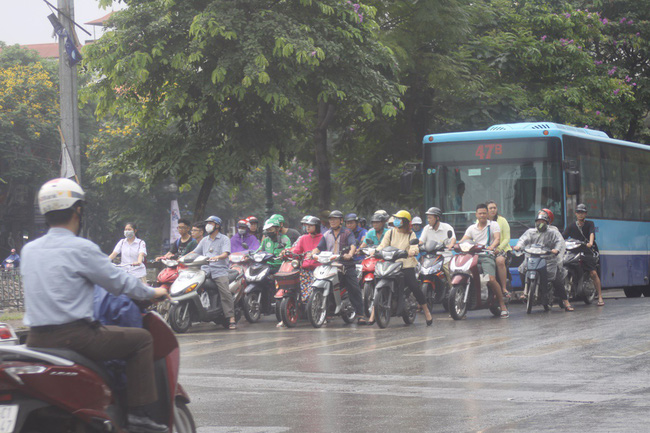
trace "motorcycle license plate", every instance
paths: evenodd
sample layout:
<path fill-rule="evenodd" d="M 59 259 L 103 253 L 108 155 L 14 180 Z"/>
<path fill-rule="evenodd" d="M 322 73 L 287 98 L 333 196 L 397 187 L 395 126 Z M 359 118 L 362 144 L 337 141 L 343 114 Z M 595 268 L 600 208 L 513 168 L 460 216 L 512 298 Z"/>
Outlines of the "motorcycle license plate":
<path fill-rule="evenodd" d="M 0 405 L 0 433 L 12 433 L 15 425 L 18 413 L 19 405 Z"/>

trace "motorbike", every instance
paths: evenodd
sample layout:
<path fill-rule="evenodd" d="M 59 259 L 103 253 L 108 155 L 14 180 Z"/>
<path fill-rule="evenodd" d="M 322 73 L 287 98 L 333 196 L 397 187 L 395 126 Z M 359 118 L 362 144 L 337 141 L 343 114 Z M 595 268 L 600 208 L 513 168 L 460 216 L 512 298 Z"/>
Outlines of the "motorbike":
<path fill-rule="evenodd" d="M 23 345 L 6 346 L 0 344 L 0 428 L 2 432 L 59 433 L 86 432 L 103 432 L 126 433 L 130 431 L 127 425 L 126 391 L 116 378 L 121 376 L 121 370 L 111 372 L 108 367 L 94 362 L 74 351 L 62 348 L 29 348 Z M 178 381 L 180 356 L 178 341 L 163 319 L 157 313 L 149 312 L 143 317 L 143 325 L 153 336 L 154 356 L 154 369 L 159 399 L 146 408 L 153 421 L 169 426 L 169 432 L 196 433 L 196 426 L 188 405 L 191 400 Z"/>
<path fill-rule="evenodd" d="M 587 304 L 591 304 L 594 300 L 596 296 L 596 289 L 590 274 L 584 271 L 583 264 L 585 257 L 584 249 L 587 247 L 584 242 L 571 238 L 566 240 L 566 252 L 563 259 L 563 265 L 567 272 L 567 276 L 565 280 L 565 289 L 569 300 L 582 299 Z M 599 253 L 595 252 L 597 259 Z"/>
<path fill-rule="evenodd" d="M 478 261 L 479 254 L 488 254 L 484 246 L 470 241 L 464 241 L 454 246 L 454 250 L 457 254 L 452 259 L 450 263 L 450 270 L 452 274 L 451 289 L 449 294 L 448 307 L 451 317 L 455 320 L 461 320 L 466 317 L 467 311 L 487 309 L 495 316 L 500 316 L 501 309 L 496 297 L 486 284 L 490 278 L 486 275 L 482 275 Z"/>
<path fill-rule="evenodd" d="M 259 321 L 262 315 L 269 315 L 275 313 L 278 322 L 282 320 L 280 310 L 280 304 L 276 302 L 274 297 L 272 296 L 274 284 L 273 277 L 274 270 L 269 262 L 276 259 L 275 255 L 263 251 L 259 251 L 250 256 L 252 263 L 245 271 L 245 278 L 246 284 L 245 293 L 241 302 L 244 315 L 246 319 L 249 323 L 255 323 Z"/>
<path fill-rule="evenodd" d="M 391 317 L 401 315 L 405 324 L 410 324 L 414 323 L 417 313 L 418 305 L 404 281 L 404 276 L 402 271 L 403 263 L 396 260 L 408 258 L 408 252 L 395 247 L 389 246 L 374 254 L 384 260 L 376 264 L 375 273 L 377 280 L 374 297 L 374 305 L 376 322 L 380 328 L 386 328 L 390 321 Z M 414 239 L 409 243 L 412 245 L 418 245 L 418 240 Z"/>
<path fill-rule="evenodd" d="M 4 266 L 4 271 L 11 271 L 15 269 L 15 267 L 14 260 L 9 259 L 5 261 Z"/>
<path fill-rule="evenodd" d="M 178 260 L 174 258 L 167 259 L 161 259 L 160 261 L 165 267 L 158 273 L 156 283 L 154 283 L 154 287 L 164 287 L 169 293 L 171 286 L 178 276 L 180 270 L 184 268 L 184 266 L 179 264 Z M 165 320 L 168 320 L 168 316 L 171 305 L 170 301 L 166 299 L 156 303 L 152 306 Z"/>
<path fill-rule="evenodd" d="M 434 304 L 442 304 L 444 310 L 448 312 L 448 301 L 450 288 L 450 284 L 443 269 L 443 265 L 450 260 L 453 253 L 450 251 L 445 251 L 445 244 L 430 239 L 426 244 L 421 246 L 420 250 L 425 254 L 421 257 L 420 266 L 419 278 L 422 284 L 422 291 L 425 296 L 429 310 L 433 311 Z"/>
<path fill-rule="evenodd" d="M 193 322 L 213 322 L 218 325 L 220 324 L 227 328 L 229 327 L 229 319 L 225 317 L 221 303 L 221 297 L 218 291 L 210 293 L 203 286 L 207 278 L 207 273 L 200 268 L 209 264 L 208 258 L 197 253 L 190 253 L 179 259 L 179 263 L 187 267 L 178 273 L 179 275 L 170 288 L 170 295 L 174 303 L 169 310 L 168 321 L 173 330 L 178 333 L 184 333 L 190 328 Z M 243 270 L 228 269 L 229 289 L 234 299 L 234 313 L 236 322 L 241 318 L 241 312 L 240 303 L 243 295 L 244 275 Z"/>
<path fill-rule="evenodd" d="M 376 264 L 381 261 L 381 258 L 375 256 L 375 249 L 372 245 L 372 241 L 368 238 L 367 241 L 368 247 L 362 248 L 361 252 L 366 256 L 361 263 L 362 268 L 360 280 L 360 285 L 362 289 L 365 316 L 369 317 L 374 303 L 375 287 L 376 282 L 375 277 Z"/>
<path fill-rule="evenodd" d="M 534 305 L 543 305 L 545 311 L 550 311 L 553 299 L 553 290 L 551 281 L 547 281 L 543 284 L 540 277 L 540 271 L 546 270 L 547 264 L 546 257 L 552 254 L 551 251 L 538 244 L 533 244 L 523 248 L 526 255 L 525 261 L 526 273 L 524 287 L 524 295 L 527 301 L 526 312 L 530 314 Z M 514 255 L 520 256 L 523 253 L 514 251 Z"/>
<path fill-rule="evenodd" d="M 287 328 L 295 327 L 301 313 L 304 309 L 304 304 L 302 300 L 300 285 L 300 274 L 301 270 L 300 266 L 303 256 L 300 254 L 295 254 L 287 250 L 284 256 L 284 260 L 278 271 L 274 276 L 276 287 L 275 299 L 276 305 L 280 305 L 281 320 Z"/>
<path fill-rule="evenodd" d="M 312 284 L 312 291 L 307 304 L 307 317 L 314 328 L 319 328 L 325 323 L 327 316 L 333 316 L 340 315 L 346 324 L 353 323 L 356 313 L 349 299 L 349 294 L 347 288 L 341 286 L 341 279 L 344 272 L 344 266 L 340 261 L 341 257 L 349 251 L 347 248 L 337 254 L 327 251 L 320 252 L 316 259 L 321 264 L 314 271 L 314 280 Z"/>

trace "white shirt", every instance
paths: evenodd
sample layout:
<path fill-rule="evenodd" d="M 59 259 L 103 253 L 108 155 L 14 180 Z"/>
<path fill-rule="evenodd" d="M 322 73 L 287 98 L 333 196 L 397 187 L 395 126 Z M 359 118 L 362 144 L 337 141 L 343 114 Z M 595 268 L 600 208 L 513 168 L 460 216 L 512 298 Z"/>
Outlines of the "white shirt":
<path fill-rule="evenodd" d="M 494 233 L 500 233 L 500 228 L 497 222 L 488 220 L 486 226 L 482 229 L 478 229 L 478 223 L 472 225 L 467 228 L 465 235 L 478 244 L 484 245 L 488 248 L 494 241 Z M 488 241 L 488 227 L 490 228 L 489 244 Z"/>
<path fill-rule="evenodd" d="M 449 244 L 448 231 L 452 231 L 452 238 L 456 238 L 455 232 L 452 226 L 446 223 L 440 222 L 437 231 L 431 225 L 427 225 L 423 230 L 420 239 L 421 243 L 424 244 L 431 240 L 447 245 Z"/>
<path fill-rule="evenodd" d="M 136 237 L 132 243 L 130 243 L 125 239 L 120 240 L 115 247 L 113 252 L 119 254 L 121 259 L 121 264 L 129 264 L 138 262 L 139 253 L 144 253 L 145 257 L 147 255 L 146 244 L 144 241 Z M 122 268 L 128 273 L 138 278 L 146 277 L 146 268 L 144 264 L 137 266 L 131 266 Z"/>

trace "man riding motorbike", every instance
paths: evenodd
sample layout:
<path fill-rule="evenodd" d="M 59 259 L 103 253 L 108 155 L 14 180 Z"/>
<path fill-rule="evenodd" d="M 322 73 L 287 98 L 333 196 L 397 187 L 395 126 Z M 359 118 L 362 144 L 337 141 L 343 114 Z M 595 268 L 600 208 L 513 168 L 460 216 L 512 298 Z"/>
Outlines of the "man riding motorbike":
<path fill-rule="evenodd" d="M 451 250 L 454 246 L 456 242 L 456 237 L 455 232 L 452 226 L 441 221 L 442 211 L 437 207 L 431 207 L 426 212 L 428 225 L 423 228 L 421 236 L 419 237 L 420 245 L 424 245 L 431 240 L 444 244 L 447 249 Z M 449 269 L 449 263 L 445 263 L 443 266 L 443 270 L 448 281 L 451 281 L 451 277 Z M 451 237 L 447 236 L 451 231 Z"/>
<path fill-rule="evenodd" d="M 514 248 L 515 252 L 524 249 L 529 245 L 538 244 L 552 251 L 556 258 L 546 260 L 546 272 L 541 272 L 541 287 L 545 287 L 548 281 L 552 282 L 554 289 L 555 295 L 563 301 L 563 306 L 566 311 L 575 311 L 568 300 L 564 284 L 565 273 L 562 263 L 562 258 L 560 253 L 564 251 L 564 239 L 558 230 L 549 229 L 550 219 L 547 213 L 542 210 L 538 214 L 535 221 L 535 228 L 528 229 L 521 237 Z M 521 276 L 526 274 L 525 265 L 526 261 L 523 262 L 519 269 Z M 529 292 L 528 296 L 532 296 Z"/>
<path fill-rule="evenodd" d="M 487 251 L 493 252 L 500 243 L 500 226 L 494 221 L 488 220 L 488 209 L 486 204 L 481 203 L 477 205 L 476 212 L 477 223 L 469 226 L 460 242 L 470 240 L 478 244 L 485 245 Z M 490 254 L 479 256 L 479 262 L 482 266 L 483 272 L 489 276 L 488 286 L 493 292 L 498 302 L 501 309 L 501 318 L 509 318 L 509 313 L 503 299 L 503 294 L 500 286 L 496 280 L 496 265 L 494 256 Z"/>
<path fill-rule="evenodd" d="M 11 263 L 14 269 L 18 268 L 20 264 L 20 256 L 17 254 L 16 249 L 11 249 L 11 253 L 10 254 L 2 263 L 2 267 L 5 268 Z"/>
<path fill-rule="evenodd" d="M 287 236 L 290 240 L 290 242 L 287 246 L 293 245 L 301 235 L 297 230 L 287 227 L 283 216 L 279 214 L 275 214 L 270 217 L 279 222 L 280 226 L 279 234 Z"/>
<path fill-rule="evenodd" d="M 350 301 L 354 308 L 358 319 L 358 324 L 366 324 L 367 321 L 364 315 L 363 302 L 357 274 L 353 259 L 356 248 L 356 240 L 354 234 L 348 229 L 342 226 L 344 217 L 341 211 L 336 210 L 329 213 L 329 222 L 330 228 L 323 236 L 317 247 L 313 250 L 312 255 L 317 255 L 322 251 L 330 251 L 337 254 L 348 246 L 351 250 L 343 256 L 344 273 L 343 282 L 349 293 Z"/>
<path fill-rule="evenodd" d="M 222 221 L 218 216 L 210 216 L 205 220 L 206 226 L 207 237 L 203 238 L 197 247 L 192 252 L 209 258 L 210 264 L 202 268 L 208 275 L 203 285 L 203 289 L 212 292 L 218 290 L 220 294 L 222 306 L 225 318 L 230 322 L 229 329 L 233 330 L 236 329 L 236 321 L 234 311 L 234 300 L 231 292 L 229 289 L 229 281 L 228 277 L 229 263 L 228 257 L 231 251 L 231 246 L 229 238 L 225 235 L 221 233 Z M 213 305 L 209 308 L 213 309 L 218 306 Z"/>
<path fill-rule="evenodd" d="M 364 240 L 367 233 L 367 230 L 360 227 L 359 224 L 359 218 L 355 213 L 351 213 L 346 216 L 345 221 L 346 228 L 352 231 L 355 237 L 356 242 L 355 246 L 359 247 L 359 246 Z"/>
<path fill-rule="evenodd" d="M 375 247 L 379 245 L 384 235 L 388 232 L 388 228 L 385 227 L 387 218 L 388 217 L 379 211 L 377 211 L 371 218 L 371 223 L 373 228 L 368 231 L 362 243 L 359 248 L 360 249 L 366 248 L 367 246 L 371 245 Z"/>
<path fill-rule="evenodd" d="M 417 235 L 415 236 L 419 239 L 421 235 L 423 230 L 422 226 L 423 220 L 418 216 L 415 217 L 413 217 L 413 219 L 411 223 L 412 229 L 412 231 Z"/>
<path fill-rule="evenodd" d="M 39 208 L 50 228 L 46 235 L 27 244 L 23 249 L 23 264 L 21 268 L 25 297 L 25 313 L 24 322 L 30 329 L 26 344 L 31 347 L 71 349 L 94 361 L 105 361 L 118 358 L 126 360 L 126 374 L 128 382 L 129 431 L 162 433 L 168 431 L 167 427 L 153 421 L 147 414 L 144 407 L 158 399 L 154 377 L 153 352 L 153 339 L 147 330 L 136 328 L 121 328 L 99 324 L 93 314 L 94 284 L 99 285 L 114 295 L 125 294 L 136 299 L 150 299 L 167 295 L 166 289 L 148 287 L 138 279 L 113 266 L 97 245 L 88 240 L 78 237 L 81 229 L 85 196 L 83 189 L 73 181 L 63 178 L 50 180 L 42 186 L 38 194 Z"/>

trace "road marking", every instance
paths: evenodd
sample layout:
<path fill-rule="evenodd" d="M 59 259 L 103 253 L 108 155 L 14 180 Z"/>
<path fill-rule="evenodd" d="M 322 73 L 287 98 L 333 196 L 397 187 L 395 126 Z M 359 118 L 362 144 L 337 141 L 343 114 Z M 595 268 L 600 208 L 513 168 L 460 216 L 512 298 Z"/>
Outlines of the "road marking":
<path fill-rule="evenodd" d="M 220 345 L 220 346 L 210 348 L 194 350 L 195 351 L 182 352 L 182 356 L 188 357 L 205 355 L 217 353 L 229 350 L 243 348 L 270 343 L 274 343 L 292 339 L 295 337 L 276 337 L 274 338 L 262 338 L 243 341 Z"/>
<path fill-rule="evenodd" d="M 553 353 L 563 350 L 573 348 L 584 347 L 584 346 L 600 342 L 600 340 L 592 339 L 575 339 L 573 340 L 568 340 L 532 348 L 525 348 L 512 352 L 504 354 L 504 356 L 515 357 L 535 357 Z"/>
<path fill-rule="evenodd" d="M 354 355 L 363 354 L 380 350 L 400 347 L 415 344 L 432 340 L 437 340 L 445 338 L 441 336 L 439 337 L 429 337 L 425 338 L 419 337 L 414 337 L 393 341 L 389 341 L 381 343 L 372 344 L 364 348 L 356 348 L 344 349 L 327 353 L 324 355 Z"/>
<path fill-rule="evenodd" d="M 182 342 L 181 345 L 184 348 L 191 346 L 205 345 L 209 344 L 213 344 L 219 341 L 222 341 L 222 339 L 214 339 L 210 340 L 200 340 L 184 343 L 186 342 Z"/>
<path fill-rule="evenodd" d="M 616 359 L 631 358 L 639 356 L 646 354 L 650 352 L 650 343 L 644 343 L 638 345 L 629 347 L 625 350 L 621 350 L 610 354 L 600 355 L 594 355 L 593 358 L 611 358 Z"/>
<path fill-rule="evenodd" d="M 259 426 L 250 427 L 246 426 L 207 426 L 203 427 L 199 427 L 197 430 L 197 433 L 282 433 L 287 432 L 291 430 L 291 428 L 287 427 Z"/>
<path fill-rule="evenodd" d="M 277 355 L 302 351 L 314 349 L 318 349 L 338 345 L 361 341 L 374 339 L 376 337 L 354 337 L 350 338 L 338 339 L 324 341 L 315 343 L 292 347 L 281 347 L 254 352 L 239 354 L 239 356 L 254 356 Z"/>
<path fill-rule="evenodd" d="M 476 348 L 485 346 L 501 344 L 508 341 L 512 340 L 512 338 L 506 337 L 496 337 L 482 340 L 478 340 L 440 347 L 419 352 L 415 352 L 410 354 L 405 354 L 405 356 L 439 356 L 451 354 Z"/>

